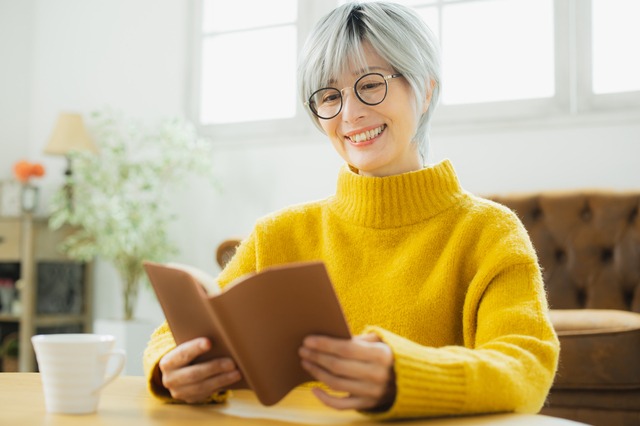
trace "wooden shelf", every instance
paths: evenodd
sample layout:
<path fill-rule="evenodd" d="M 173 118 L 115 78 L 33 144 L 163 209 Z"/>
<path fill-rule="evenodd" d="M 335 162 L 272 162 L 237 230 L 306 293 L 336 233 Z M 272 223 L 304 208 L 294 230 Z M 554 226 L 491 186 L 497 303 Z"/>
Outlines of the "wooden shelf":
<path fill-rule="evenodd" d="M 20 320 L 20 316 L 11 314 L 0 313 L 0 322 L 19 322 Z"/>
<path fill-rule="evenodd" d="M 87 318 L 83 315 L 38 315 L 33 324 L 37 327 L 48 327 L 66 325 L 80 324 L 84 324 Z"/>
<path fill-rule="evenodd" d="M 71 326 L 78 326 L 84 332 L 92 332 L 92 306 L 91 263 L 75 267 L 82 271 L 75 275 L 80 281 L 76 283 L 82 297 L 81 308 L 70 311 L 75 313 L 38 313 L 42 312 L 55 312 L 55 307 L 47 306 L 51 294 L 39 295 L 39 288 L 51 289 L 53 287 L 42 287 L 47 280 L 55 276 L 56 269 L 62 265 L 81 265 L 67 257 L 58 250 L 59 244 L 74 230 L 69 228 L 53 231 L 48 228 L 47 218 L 34 218 L 29 213 L 19 217 L 0 217 L 0 264 L 16 264 L 19 268 L 19 279 L 17 284 L 21 309 L 19 315 L 0 313 L 0 324 L 17 323 L 19 339 L 19 370 L 26 372 L 36 370 L 35 358 L 30 339 L 42 329 Z M 47 276 L 38 276 L 39 272 Z M 60 282 L 69 281 L 61 278 Z"/>

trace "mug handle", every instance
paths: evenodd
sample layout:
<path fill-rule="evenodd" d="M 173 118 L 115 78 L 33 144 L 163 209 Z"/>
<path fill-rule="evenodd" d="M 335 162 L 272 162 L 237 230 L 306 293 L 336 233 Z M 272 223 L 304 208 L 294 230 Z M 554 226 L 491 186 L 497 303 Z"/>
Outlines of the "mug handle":
<path fill-rule="evenodd" d="M 121 349 L 116 349 L 101 356 L 103 358 L 116 357 L 118 363 L 111 374 L 106 377 L 103 382 L 92 391 L 92 395 L 93 394 L 99 391 L 114 380 L 119 376 L 124 367 L 126 358 L 125 351 Z"/>

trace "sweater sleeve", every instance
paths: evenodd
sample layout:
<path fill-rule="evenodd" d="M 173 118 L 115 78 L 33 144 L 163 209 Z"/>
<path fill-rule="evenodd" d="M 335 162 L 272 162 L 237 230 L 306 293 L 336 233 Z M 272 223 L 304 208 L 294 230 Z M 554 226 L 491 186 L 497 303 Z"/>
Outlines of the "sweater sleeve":
<path fill-rule="evenodd" d="M 509 266 L 494 277 L 475 303 L 470 301 L 463 314 L 465 346 L 428 347 L 420 345 L 379 327 L 369 326 L 364 332 L 374 332 L 393 349 L 397 391 L 395 402 L 387 412 L 370 414 L 378 419 L 499 412 L 535 413 L 542 407 L 556 371 L 559 349 L 559 343 L 548 317 L 548 311 L 539 270 L 535 263 Z"/>

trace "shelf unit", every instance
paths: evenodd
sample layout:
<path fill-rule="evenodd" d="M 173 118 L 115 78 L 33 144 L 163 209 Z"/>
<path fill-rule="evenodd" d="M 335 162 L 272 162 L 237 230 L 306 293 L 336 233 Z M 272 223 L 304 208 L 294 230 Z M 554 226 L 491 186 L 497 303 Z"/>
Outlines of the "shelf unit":
<path fill-rule="evenodd" d="M 32 336 L 43 330 L 59 327 L 77 327 L 82 332 L 92 332 L 92 306 L 91 263 L 82 264 L 70 259 L 60 252 L 57 246 L 74 230 L 69 227 L 54 231 L 48 228 L 47 218 L 35 218 L 30 214 L 24 214 L 19 217 L 0 217 L 0 263 L 9 263 L 18 264 L 19 278 L 16 284 L 19 294 L 18 299 L 21 307 L 18 313 L 0 313 L 0 324 L 17 324 L 19 347 L 19 370 L 25 372 L 36 371 L 35 357 L 30 340 Z M 79 297 L 81 298 L 77 312 L 39 312 L 39 302 L 46 302 L 39 293 L 39 288 L 45 283 L 47 276 L 39 277 L 39 271 L 43 264 L 81 268 L 80 281 L 74 284 L 81 290 Z M 66 285 L 60 280 L 55 283 L 49 280 L 48 285 Z"/>

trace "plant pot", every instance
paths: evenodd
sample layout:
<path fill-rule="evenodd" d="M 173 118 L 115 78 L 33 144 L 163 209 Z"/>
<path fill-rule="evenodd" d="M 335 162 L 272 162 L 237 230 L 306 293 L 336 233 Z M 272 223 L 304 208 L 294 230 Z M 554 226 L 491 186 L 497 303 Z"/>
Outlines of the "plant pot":
<path fill-rule="evenodd" d="M 2 359 L 2 372 L 18 372 L 19 370 L 19 362 L 17 357 L 9 356 L 3 356 Z"/>
<path fill-rule="evenodd" d="M 0 353 L 1 357 L 2 367 L 0 371 L 7 372 L 19 372 L 18 343 L 18 333 L 14 332 L 5 336 L 0 346 Z"/>

